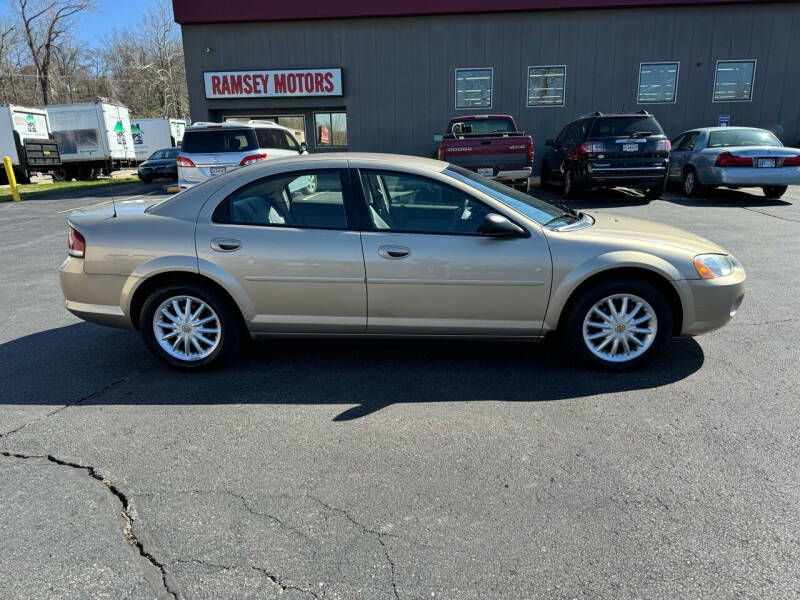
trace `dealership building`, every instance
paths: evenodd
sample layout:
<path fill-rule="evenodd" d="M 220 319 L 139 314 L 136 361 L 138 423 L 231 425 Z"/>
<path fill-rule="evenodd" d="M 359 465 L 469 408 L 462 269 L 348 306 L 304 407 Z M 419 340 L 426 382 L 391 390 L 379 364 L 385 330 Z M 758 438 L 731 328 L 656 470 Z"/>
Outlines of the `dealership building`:
<path fill-rule="evenodd" d="M 748 0 L 497 0 L 489 2 L 474 0 L 411 0 L 395 3 L 331 0 L 298 4 L 282 2 L 219 2 L 215 0 L 173 0 L 175 19 L 182 27 L 192 121 L 270 119 L 291 128 L 313 153 L 337 150 L 389 152 L 431 156 L 451 116 L 474 114 L 512 114 L 520 129 L 533 135 L 539 158 L 543 153 L 545 139 L 555 137 L 566 122 L 588 112 L 650 111 L 671 137 L 688 128 L 724 123 L 770 128 L 787 145 L 800 144 L 800 4 L 796 2 L 755 2 Z"/>

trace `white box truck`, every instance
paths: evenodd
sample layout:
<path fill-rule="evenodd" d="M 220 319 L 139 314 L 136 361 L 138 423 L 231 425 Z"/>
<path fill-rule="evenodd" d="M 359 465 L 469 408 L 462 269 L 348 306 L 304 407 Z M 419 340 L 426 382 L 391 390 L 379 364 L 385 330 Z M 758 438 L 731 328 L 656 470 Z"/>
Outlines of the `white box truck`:
<path fill-rule="evenodd" d="M 63 175 L 66 180 L 76 179 L 81 180 L 93 179 L 102 174 L 106 174 L 124 167 L 135 166 L 135 154 L 128 109 L 123 106 L 98 100 L 93 102 L 65 105 L 47 105 L 47 109 L 53 134 L 58 142 L 63 168 Z"/>
<path fill-rule="evenodd" d="M 51 173 L 61 166 L 59 149 L 50 129 L 47 110 L 10 105 L 0 107 L 0 161 L 5 156 L 10 156 L 16 178 L 19 183 L 29 183 L 33 172 Z M 0 162 L 0 182 L 7 183 L 6 173 Z"/>
<path fill-rule="evenodd" d="M 170 118 L 146 118 L 138 119 L 132 118 L 131 123 L 131 129 L 135 152 L 137 161 L 144 161 L 156 150 L 181 145 L 186 126 L 185 120 Z"/>

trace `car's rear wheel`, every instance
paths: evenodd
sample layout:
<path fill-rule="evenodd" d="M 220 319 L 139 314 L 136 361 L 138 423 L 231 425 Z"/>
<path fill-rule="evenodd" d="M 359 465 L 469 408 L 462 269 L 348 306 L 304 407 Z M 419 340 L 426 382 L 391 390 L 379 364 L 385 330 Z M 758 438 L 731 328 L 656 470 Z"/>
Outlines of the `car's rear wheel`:
<path fill-rule="evenodd" d="M 587 363 L 609 370 L 624 370 L 636 368 L 651 361 L 664 348 L 672 333 L 672 314 L 669 304 L 663 294 L 654 286 L 646 282 L 631 280 L 605 282 L 587 291 L 573 304 L 567 317 L 565 335 L 568 348 Z"/>
<path fill-rule="evenodd" d="M 787 192 L 788 186 L 767 186 L 762 188 L 764 195 L 768 198 L 773 199 L 777 199 L 781 197 Z"/>
<path fill-rule="evenodd" d="M 656 185 L 645 190 L 644 194 L 645 198 L 650 199 L 657 199 L 661 197 L 665 190 L 666 186 L 666 179 L 660 183 Z"/>
<path fill-rule="evenodd" d="M 702 196 L 706 189 L 700 184 L 695 170 L 689 166 L 684 173 L 683 182 L 683 192 L 686 197 L 697 197 Z"/>
<path fill-rule="evenodd" d="M 198 284 L 188 282 L 170 284 L 152 292 L 143 305 L 139 322 L 142 334 L 148 346 L 160 359 L 171 366 L 189 370 L 200 369 L 220 364 L 231 357 L 240 345 L 241 327 L 236 310 L 229 301 L 216 291 Z"/>
<path fill-rule="evenodd" d="M 140 175 L 139 177 L 142 182 L 145 183 L 150 183 L 152 182 L 152 178 L 148 176 L 144 176 Z"/>
<path fill-rule="evenodd" d="M 566 199 L 574 199 L 580 196 L 582 190 L 578 181 L 578 179 L 574 169 L 570 167 L 567 170 L 564 176 L 564 180 L 562 186 L 562 196 Z"/>

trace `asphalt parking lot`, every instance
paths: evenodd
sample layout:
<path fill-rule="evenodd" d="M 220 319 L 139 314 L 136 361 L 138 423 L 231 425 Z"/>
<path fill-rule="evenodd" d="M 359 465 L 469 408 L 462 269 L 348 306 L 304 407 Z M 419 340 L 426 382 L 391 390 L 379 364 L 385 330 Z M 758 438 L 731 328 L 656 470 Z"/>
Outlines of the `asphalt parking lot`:
<path fill-rule="evenodd" d="M 686 199 L 672 192 L 649 204 L 632 191 L 595 193 L 570 205 L 585 210 L 620 212 L 676 225 L 717 241 L 738 257 L 748 272 L 747 298 L 735 320 L 722 330 L 694 339 L 675 339 L 657 363 L 633 374 L 608 374 L 577 367 L 552 344 L 289 341 L 250 344 L 237 363 L 222 371 L 189 375 L 164 368 L 147 350 L 137 334 L 83 323 L 65 312 L 55 270 L 66 255 L 66 215 L 73 208 L 106 202 L 103 195 L 0 204 L 0 584 L 5 598 L 323 598 L 327 599 L 736 598 L 796 598 L 800 596 L 800 315 L 800 187 L 792 187 L 782 200 L 766 200 L 760 192 L 716 190 L 703 199 Z M 157 197 L 162 184 L 125 187 L 123 200 L 140 201 Z M 532 194 L 556 201 L 555 195 L 534 188 Z"/>

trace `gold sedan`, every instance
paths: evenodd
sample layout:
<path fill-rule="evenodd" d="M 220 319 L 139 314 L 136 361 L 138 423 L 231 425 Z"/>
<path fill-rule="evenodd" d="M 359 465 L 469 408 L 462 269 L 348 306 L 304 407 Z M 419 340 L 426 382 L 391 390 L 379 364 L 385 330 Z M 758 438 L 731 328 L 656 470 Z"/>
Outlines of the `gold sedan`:
<path fill-rule="evenodd" d="M 166 363 L 193 370 L 222 362 L 234 354 L 243 336 L 328 336 L 537 339 L 556 331 L 575 355 L 594 365 L 612 369 L 632 369 L 653 359 L 673 335 L 697 335 L 727 324 L 743 301 L 745 272 L 737 260 L 714 242 L 672 227 L 628 217 L 583 213 L 553 206 L 454 165 L 410 156 L 344 153 L 269 160 L 229 172 L 154 205 L 121 205 L 111 217 L 107 209 L 73 213 L 69 219 L 68 257 L 59 270 L 67 309 L 80 318 L 110 326 L 139 329 L 151 350 Z"/>

